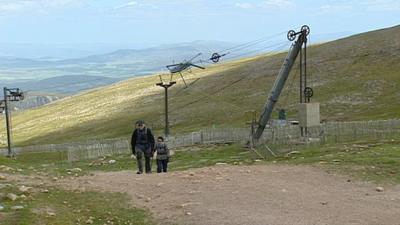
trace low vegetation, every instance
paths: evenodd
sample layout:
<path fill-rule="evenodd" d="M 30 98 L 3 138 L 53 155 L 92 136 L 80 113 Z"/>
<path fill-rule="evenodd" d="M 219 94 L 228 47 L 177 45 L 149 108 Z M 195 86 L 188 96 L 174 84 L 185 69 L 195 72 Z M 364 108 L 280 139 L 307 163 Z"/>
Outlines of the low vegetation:
<path fill-rule="evenodd" d="M 191 147 L 176 150 L 169 163 L 170 171 L 176 171 L 211 166 L 215 165 L 219 163 L 233 165 L 249 165 L 263 163 L 281 163 L 315 165 L 321 166 L 328 169 L 333 169 L 339 172 L 349 173 L 358 177 L 379 182 L 386 181 L 400 183 L 400 142 L 392 140 L 378 142 L 374 141 L 349 143 L 343 144 L 332 144 L 321 146 L 310 146 L 300 147 L 299 151 L 295 151 L 275 157 L 270 156 L 265 160 L 261 160 L 257 154 L 236 144 L 218 145 Z M 106 172 L 113 171 L 129 170 L 136 171 L 136 160 L 131 158 L 130 155 L 110 156 L 97 159 L 74 162 L 68 162 L 66 153 L 25 153 L 21 154 L 15 159 L 0 157 L 0 165 L 11 168 L 9 169 L 0 168 L 0 172 L 13 174 L 46 176 L 52 178 L 62 178 L 68 176 L 76 176 L 89 175 L 93 172 L 98 171 L 102 171 Z M 153 170 L 155 167 L 155 160 L 153 160 Z"/>
<path fill-rule="evenodd" d="M 67 176 L 81 176 L 89 172 L 69 166 L 76 166 L 65 161 L 66 154 L 62 153 L 26 153 L 20 155 L 15 159 L 0 157 L 0 173 L 16 176 L 28 175 L 30 179 L 37 180 L 30 187 L 29 191 L 25 191 L 20 188 L 25 185 L 30 186 L 22 181 L 15 181 L 4 178 L 0 180 L 0 208 L 3 207 L 0 211 L 0 224 L 9 225 L 28 225 L 57 224 L 61 225 L 74 224 L 122 224 L 147 225 L 155 224 L 150 213 L 145 210 L 134 208 L 128 195 L 120 193 L 106 193 L 71 190 L 64 190 L 52 185 L 47 185 L 39 181 L 42 179 L 51 179 L 54 181 L 65 178 Z M 17 200 L 12 200 L 6 195 L 10 193 L 16 194 Z M 82 162 L 77 165 L 86 165 Z M 20 207 L 18 210 L 12 207 Z"/>
<path fill-rule="evenodd" d="M 307 148 L 301 151 L 297 154 L 294 154 L 287 157 L 280 157 L 275 161 L 285 163 L 303 165 L 316 165 L 328 170 L 345 174 L 349 174 L 359 179 L 370 181 L 377 183 L 385 183 L 400 184 L 400 141 L 391 140 L 390 141 L 370 142 L 364 142 L 341 144 Z"/>
<path fill-rule="evenodd" d="M 185 170 L 193 168 L 212 166 L 218 164 L 225 164 L 237 166 L 243 165 L 262 164 L 312 165 L 336 173 L 348 174 L 359 180 L 366 180 L 382 184 L 400 184 L 400 141 L 391 140 L 378 142 L 366 142 L 304 147 L 300 150 L 276 157 L 269 157 L 266 161 L 258 159 L 256 154 L 238 145 L 199 146 L 177 150 L 172 157 L 170 164 L 170 171 Z M 130 199 L 127 195 L 95 192 L 64 190 L 54 186 L 46 186 L 39 182 L 34 187 L 34 193 L 24 194 L 18 188 L 23 184 L 11 181 L 0 180 L 0 206 L 5 207 L 0 213 L 0 224 L 123 224 L 154 224 L 151 214 L 144 210 L 134 208 Z M 77 162 L 67 162 L 65 153 L 25 153 L 20 155 L 15 159 L 0 157 L 0 174 L 17 176 L 26 175 L 33 177 L 44 177 L 48 179 L 56 180 L 71 177 L 89 175 L 97 171 L 109 171 L 132 170 L 132 174 L 136 169 L 136 162 L 127 155 L 117 156 Z M 16 193 L 19 197 L 16 201 L 7 200 L 6 193 Z M 20 210 L 10 209 L 14 206 L 23 206 Z"/>
<path fill-rule="evenodd" d="M 0 211 L 0 224 L 7 225 L 41 225 L 45 224 L 62 225 L 89 224 L 97 224 L 101 225 L 106 224 L 148 225 L 155 224 L 149 212 L 145 210 L 134 208 L 131 203 L 129 196 L 125 194 L 113 193 L 87 192 L 59 190 L 60 189 L 51 188 L 34 193 L 22 193 L 18 190 L 17 185 L 12 184 L 5 188 L 1 188 L 0 192 L 11 193 L 15 193 L 19 196 L 17 200 L 13 201 L 9 199 L 0 201 L 4 210 Z M 17 205 L 21 209 L 12 209 Z M 39 189 L 42 187 L 34 187 L 34 189 Z"/>
<path fill-rule="evenodd" d="M 26 175 L 42 175 L 51 177 L 72 176 L 77 176 L 86 175 L 93 171 L 107 171 L 136 170 L 136 160 L 132 159 L 130 155 L 110 156 L 97 159 L 74 162 L 68 162 L 66 152 L 52 152 L 50 153 L 23 153 L 19 155 L 14 159 L 0 157 L 0 164 L 12 168 L 12 169 L 2 172 L 15 173 Z M 214 146 L 207 146 L 178 149 L 171 159 L 169 164 L 172 171 L 209 166 L 214 165 L 219 162 L 232 164 L 237 163 L 252 164 L 254 156 L 249 152 L 244 150 L 238 145 L 218 145 Z M 155 160 L 153 160 L 153 167 L 155 167 Z M 78 168 L 81 170 L 72 170 Z"/>

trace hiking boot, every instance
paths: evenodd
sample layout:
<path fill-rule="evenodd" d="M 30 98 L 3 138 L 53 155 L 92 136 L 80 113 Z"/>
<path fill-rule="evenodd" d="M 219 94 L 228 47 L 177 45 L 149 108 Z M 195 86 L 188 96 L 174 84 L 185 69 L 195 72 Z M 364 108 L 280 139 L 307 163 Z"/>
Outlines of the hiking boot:
<path fill-rule="evenodd" d="M 142 174 L 144 172 L 138 171 L 137 170 L 136 174 Z"/>

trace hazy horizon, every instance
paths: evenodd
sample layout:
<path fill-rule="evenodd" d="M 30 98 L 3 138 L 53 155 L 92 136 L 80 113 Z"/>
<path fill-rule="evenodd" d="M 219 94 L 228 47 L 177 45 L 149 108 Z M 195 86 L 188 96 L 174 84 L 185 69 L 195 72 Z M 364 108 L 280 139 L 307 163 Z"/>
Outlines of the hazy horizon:
<path fill-rule="evenodd" d="M 320 1 L 302 0 L 236 0 L 232 1 L 190 0 L 183 1 L 173 0 L 168 1 L 160 0 L 6 0 L 0 0 L 0 56 L 7 56 L 29 58 L 36 58 L 47 57 L 64 59 L 71 58 L 77 58 L 97 54 L 102 54 L 120 49 L 134 49 L 145 48 L 167 44 L 191 42 L 197 40 L 213 40 L 234 43 L 242 43 L 298 27 L 306 24 L 311 27 L 311 40 L 315 42 L 327 41 L 359 33 L 393 26 L 399 23 L 400 2 L 395 0 L 368 0 L 362 1 L 324 0 Z"/>
<path fill-rule="evenodd" d="M 187 44 L 195 42 L 222 42 L 229 43 L 233 45 L 239 45 L 244 42 L 230 42 L 222 40 L 189 40 L 191 41 L 164 43 L 149 43 L 145 44 L 125 43 L 61 43 L 57 44 L 55 43 L 51 44 L 39 43 L 0 43 L 0 57 L 35 59 L 49 59 L 60 60 L 80 58 L 95 55 L 107 54 L 115 51 L 128 49 L 133 50 L 143 50 L 152 48 L 156 48 L 164 46 L 173 45 Z M 358 33 L 344 32 L 340 32 L 330 35 L 326 34 L 319 35 L 319 37 L 313 39 L 314 42 L 325 42 L 335 40 L 356 34 Z M 279 38 L 285 40 L 286 35 L 284 34 Z"/>

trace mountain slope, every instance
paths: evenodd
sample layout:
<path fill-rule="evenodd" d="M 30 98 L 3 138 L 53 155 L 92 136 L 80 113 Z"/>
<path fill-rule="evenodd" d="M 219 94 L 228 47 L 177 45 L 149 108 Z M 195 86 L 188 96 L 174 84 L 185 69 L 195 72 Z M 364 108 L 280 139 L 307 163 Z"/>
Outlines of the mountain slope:
<path fill-rule="evenodd" d="M 308 67 L 310 85 L 314 88 L 315 97 L 311 100 L 320 102 L 322 119 L 330 120 L 355 120 L 399 118 L 400 108 L 400 28 L 400 26 L 366 33 L 308 48 Z M 47 143 L 55 143 L 84 140 L 90 138 L 107 138 L 129 136 L 135 119 L 144 119 L 160 134 L 163 124 L 163 90 L 153 85 L 159 81 L 156 75 L 123 81 L 103 88 L 91 90 L 81 94 L 63 99 L 40 108 L 15 114 L 13 123 L 14 129 L 14 140 L 20 145 Z M 170 109 L 171 128 L 173 133 L 196 130 L 202 127 L 223 126 L 244 126 L 250 118 L 247 112 L 252 110 L 261 111 L 270 89 L 287 53 L 273 55 L 268 55 L 212 66 L 203 71 L 194 70 L 194 74 L 186 76 L 189 82 L 201 77 L 191 88 L 183 89 L 181 80 L 170 91 Z M 298 69 L 296 65 L 292 72 L 276 108 L 284 107 L 289 110 L 289 117 L 295 118 L 298 99 Z"/>

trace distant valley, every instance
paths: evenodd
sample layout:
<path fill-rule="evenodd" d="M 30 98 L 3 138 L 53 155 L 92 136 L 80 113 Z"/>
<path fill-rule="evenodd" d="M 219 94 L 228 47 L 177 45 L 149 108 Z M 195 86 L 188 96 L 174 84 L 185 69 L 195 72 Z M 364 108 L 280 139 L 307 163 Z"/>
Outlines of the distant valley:
<path fill-rule="evenodd" d="M 0 81 L 0 87 L 19 88 L 24 91 L 33 92 L 58 93 L 57 94 L 69 95 L 77 93 L 81 91 L 114 83 L 123 79 L 124 78 L 114 78 L 99 76 L 73 75 L 68 76 L 61 76 L 43 79 L 37 80 L 15 81 Z"/>
<path fill-rule="evenodd" d="M 208 59 L 213 52 L 231 47 L 233 44 L 224 42 L 214 41 L 197 41 L 188 43 L 165 45 L 151 48 L 135 50 L 136 49 L 122 49 L 110 53 L 99 55 L 94 55 L 81 58 L 64 60 L 43 60 L 5 57 L 0 57 L 0 80 L 19 80 L 24 79 L 35 80 L 59 76 L 81 75 L 90 76 L 100 76 L 116 78 L 124 78 L 155 73 L 166 69 L 164 65 L 182 61 L 191 57 L 198 53 L 203 53 L 202 59 Z"/>
<path fill-rule="evenodd" d="M 83 75 L 79 76 L 62 76 L 38 80 L 14 81 L 0 81 L 0 87 L 15 88 L 20 88 L 25 94 L 25 100 L 18 102 L 13 102 L 11 108 L 15 110 L 22 110 L 37 107 L 76 93 L 86 90 L 114 83 L 123 79 L 95 76 L 86 76 Z M 3 99 L 3 90 L 1 90 L 0 95 Z"/>
<path fill-rule="evenodd" d="M 0 87 L 17 87 L 24 91 L 28 91 L 26 100 L 16 104 L 15 109 L 23 109 L 35 107 L 48 103 L 66 96 L 75 94 L 82 91 L 110 84 L 136 76 L 140 76 L 154 73 L 166 70 L 165 65 L 186 60 L 198 53 L 204 53 L 198 60 L 206 60 L 214 52 L 231 47 L 233 44 L 224 42 L 214 41 L 196 41 L 188 43 L 166 45 L 162 45 L 157 47 L 142 49 L 122 49 L 107 54 L 93 55 L 81 58 L 62 60 L 42 59 L 31 59 L 7 57 L 0 57 Z M 0 96 L 4 95 L 1 91 Z"/>

